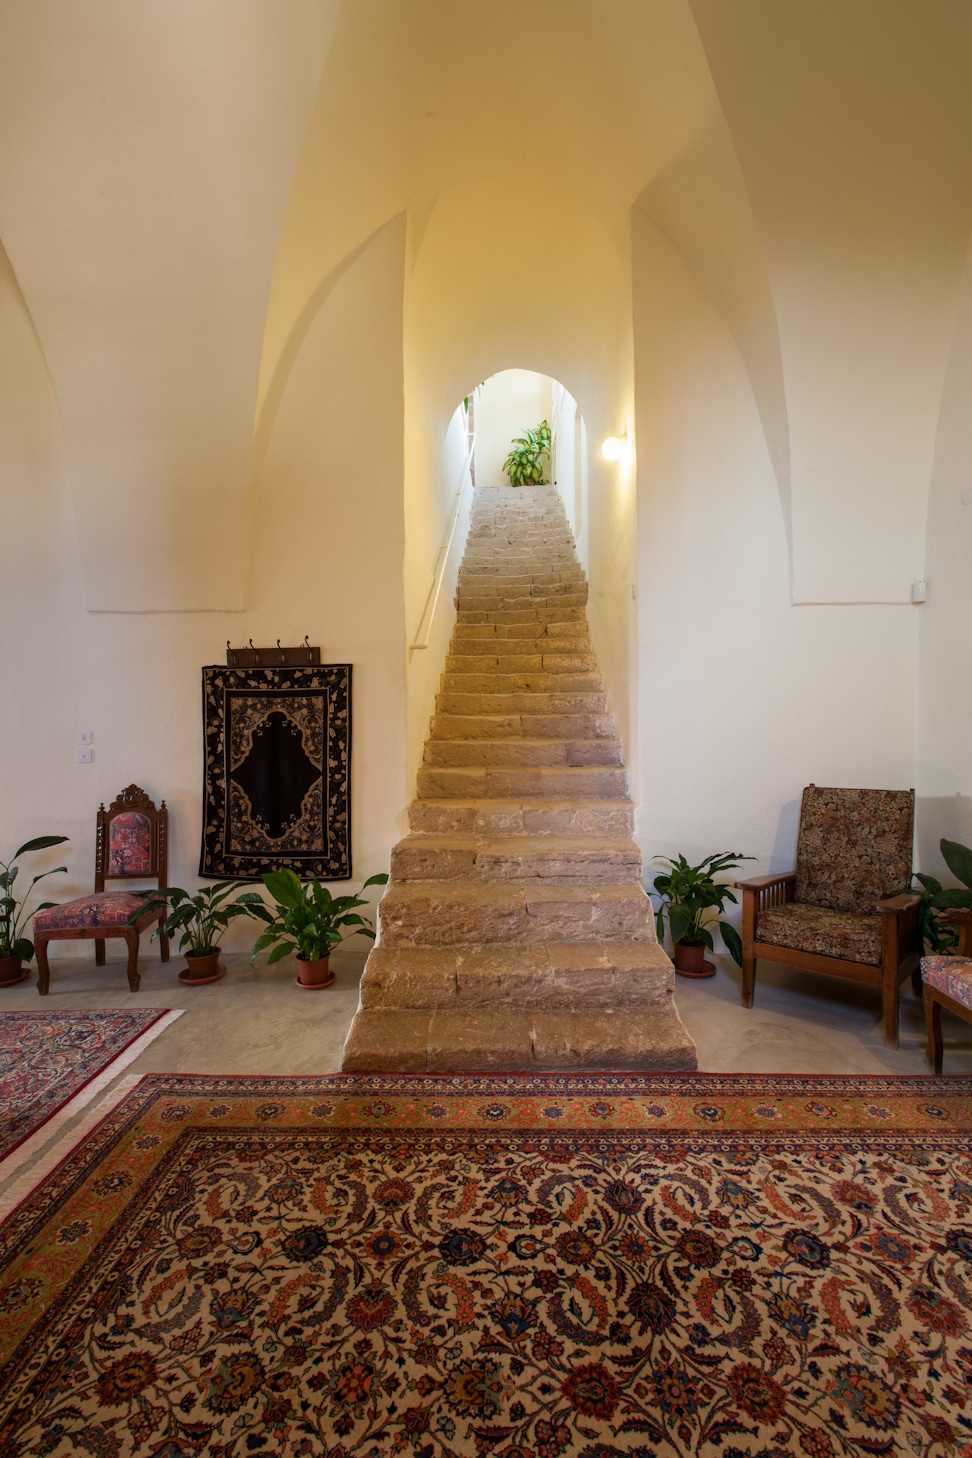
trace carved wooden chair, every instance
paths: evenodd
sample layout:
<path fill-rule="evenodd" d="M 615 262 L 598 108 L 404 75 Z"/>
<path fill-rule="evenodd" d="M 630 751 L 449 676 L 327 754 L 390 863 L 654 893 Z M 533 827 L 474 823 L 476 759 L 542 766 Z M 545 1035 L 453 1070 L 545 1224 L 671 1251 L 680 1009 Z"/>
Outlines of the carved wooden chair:
<path fill-rule="evenodd" d="M 915 792 L 827 788 L 810 785 L 803 792 L 795 871 L 736 882 L 742 893 L 742 1004 L 753 1005 L 757 958 L 871 984 L 881 989 L 886 1043 L 898 1047 L 898 988 L 909 974 L 916 994 L 920 989 L 919 965 L 923 948 L 918 894 L 901 892 L 911 881 Z"/>
<path fill-rule="evenodd" d="M 936 1075 L 941 1075 L 943 1070 L 943 1042 L 941 1026 L 941 1011 L 943 1007 L 972 1024 L 972 912 L 959 907 L 942 914 L 942 920 L 958 926 L 960 938 L 957 953 L 953 955 L 935 955 L 922 958 L 921 966 L 924 1007 L 928 1040 L 928 1057 Z"/>
<path fill-rule="evenodd" d="M 130 927 L 128 918 L 144 904 L 144 898 L 131 891 L 105 891 L 106 880 L 154 880 L 157 887 L 167 886 L 167 810 L 164 800 L 158 808 L 141 788 L 133 784 L 122 791 L 107 809 L 101 804 L 97 816 L 94 893 L 36 914 L 32 925 L 39 972 L 38 991 L 42 995 L 48 994 L 50 977 L 47 944 L 53 940 L 94 939 L 96 966 L 105 964 L 105 940 L 111 937 L 124 937 L 128 950 L 127 976 L 132 992 L 139 989 L 138 955 L 141 932 L 154 922 L 163 923 L 166 912 L 148 911 Z M 169 960 L 169 939 L 160 932 L 161 961 Z"/>

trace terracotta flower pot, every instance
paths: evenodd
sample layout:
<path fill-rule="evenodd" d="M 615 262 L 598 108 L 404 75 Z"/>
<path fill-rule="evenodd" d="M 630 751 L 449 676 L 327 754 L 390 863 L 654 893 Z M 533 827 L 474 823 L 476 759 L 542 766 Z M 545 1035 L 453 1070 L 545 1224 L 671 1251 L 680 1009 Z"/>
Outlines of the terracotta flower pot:
<path fill-rule="evenodd" d="M 200 985 L 213 982 L 226 975 L 226 968 L 219 965 L 220 949 L 217 947 L 207 954 L 199 955 L 190 953 L 186 954 L 186 968 L 178 974 L 179 981 L 185 985 Z"/>
<path fill-rule="evenodd" d="M 715 964 L 705 959 L 706 946 L 704 942 L 694 943 L 681 942 L 675 944 L 673 950 L 673 961 L 676 971 L 682 976 L 694 978 L 706 978 L 715 975 L 717 969 Z"/>
<path fill-rule="evenodd" d="M 30 976 L 29 969 L 24 969 L 22 959 L 18 956 L 11 956 L 0 959 L 0 987 L 15 985 Z"/>
<path fill-rule="evenodd" d="M 314 960 L 305 959 L 298 956 L 297 960 L 299 972 L 296 985 L 309 990 L 316 990 L 328 986 L 335 978 L 335 973 L 329 969 L 329 956 Z"/>

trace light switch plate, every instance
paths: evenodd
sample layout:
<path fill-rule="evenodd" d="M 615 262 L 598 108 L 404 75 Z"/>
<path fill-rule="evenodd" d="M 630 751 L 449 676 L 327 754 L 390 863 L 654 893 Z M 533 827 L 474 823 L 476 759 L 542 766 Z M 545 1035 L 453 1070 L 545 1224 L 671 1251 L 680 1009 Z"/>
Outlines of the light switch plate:
<path fill-rule="evenodd" d="M 92 741 L 92 732 L 89 728 L 78 732 L 78 743 L 82 745 L 89 745 Z"/>
<path fill-rule="evenodd" d="M 91 748 L 79 748 L 78 753 L 78 762 L 84 764 L 88 764 L 92 762 L 92 752 Z"/>

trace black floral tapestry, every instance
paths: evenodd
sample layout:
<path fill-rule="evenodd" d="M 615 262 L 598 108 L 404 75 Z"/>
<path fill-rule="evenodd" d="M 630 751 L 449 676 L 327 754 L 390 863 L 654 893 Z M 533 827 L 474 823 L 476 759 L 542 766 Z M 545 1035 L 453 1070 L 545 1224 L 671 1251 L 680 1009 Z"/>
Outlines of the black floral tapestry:
<path fill-rule="evenodd" d="M 290 867 L 302 878 L 346 879 L 351 877 L 350 804 L 350 664 L 253 668 L 207 667 L 203 668 L 203 702 L 205 753 L 201 876 L 257 881 L 266 871 Z"/>

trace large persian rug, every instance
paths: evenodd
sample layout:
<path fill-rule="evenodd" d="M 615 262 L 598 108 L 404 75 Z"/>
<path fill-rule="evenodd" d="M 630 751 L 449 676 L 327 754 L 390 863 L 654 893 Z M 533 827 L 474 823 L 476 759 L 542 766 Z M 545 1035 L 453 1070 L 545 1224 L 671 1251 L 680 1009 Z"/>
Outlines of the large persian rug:
<path fill-rule="evenodd" d="M 351 875 L 350 785 L 351 665 L 316 665 L 269 668 L 209 666 L 203 669 L 204 760 L 204 800 L 200 875 L 258 881 L 266 871 L 290 868 L 303 878 L 348 879 Z"/>
<path fill-rule="evenodd" d="M 660 1458 L 698 1453 L 722 1458 L 896 1454 L 970 1458 L 972 1441 L 972 1079 L 707 1076 L 243 1078 L 155 1075 L 143 1077 L 0 1227 L 0 1452 L 7 1458 L 306 1455 L 322 1458 L 474 1458 Z"/>
<path fill-rule="evenodd" d="M 13 1011 L 0 1013 L 0 1179 L 6 1178 L 28 1155 L 27 1142 L 35 1147 L 58 1131 L 54 1119 L 72 1116 L 139 1054 L 178 1014 L 164 1009 Z"/>

